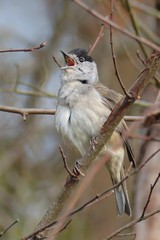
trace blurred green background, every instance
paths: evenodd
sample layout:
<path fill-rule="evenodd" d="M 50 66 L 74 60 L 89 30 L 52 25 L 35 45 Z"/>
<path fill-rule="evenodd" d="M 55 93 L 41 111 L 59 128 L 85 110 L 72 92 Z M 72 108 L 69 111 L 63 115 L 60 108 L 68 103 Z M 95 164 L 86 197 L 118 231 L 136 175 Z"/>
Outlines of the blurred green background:
<path fill-rule="evenodd" d="M 94 18 L 71 1 L 67 0 L 30 0 L 26 1 L 16 0 L 0 0 L 0 49 L 11 48 L 26 48 L 39 45 L 42 41 L 47 41 L 47 46 L 40 50 L 26 53 L 0 53 L 0 99 L 1 105 L 36 108 L 56 108 L 56 95 L 60 85 L 59 70 L 52 58 L 52 53 L 61 65 L 65 64 L 59 50 L 67 52 L 76 47 L 89 48 L 95 41 L 101 26 L 101 22 Z M 67 175 L 58 149 L 58 145 L 64 143 L 54 128 L 54 116 L 30 115 L 25 122 L 21 116 L 15 114 L 0 112 L 0 232 L 18 217 L 19 221 L 9 232 L 4 235 L 2 239 L 19 239 L 32 231 L 58 193 L 65 182 Z M 127 217 L 117 218 L 114 200 L 113 196 L 76 215 L 66 230 L 59 235 L 56 239 L 99 239 L 107 233 L 111 233 L 114 229 L 127 221 Z M 127 90 L 144 67 L 136 55 L 137 49 L 141 52 L 137 42 L 113 30 L 113 39 L 119 71 Z M 111 54 L 109 39 L 109 30 L 105 29 L 103 37 L 92 54 L 98 66 L 101 81 L 109 87 L 117 91 L 122 92 L 115 74 Z M 130 1 L 141 32 L 147 38 L 157 43 L 155 17 L 147 13 L 139 7 L 139 2 Z M 106 171 L 102 170 L 96 176 L 90 187 L 81 198 L 79 204 L 84 202 L 107 188 L 111 184 Z M 128 13 L 120 1 L 115 0 L 114 20 L 122 27 L 134 32 Z M 105 16 L 110 15 L 110 3 L 106 0 L 89 0 L 85 2 Z M 75 158 L 70 149 L 66 148 L 63 144 L 65 152 L 69 160 L 69 165 L 72 169 Z M 134 114 L 141 114 L 141 109 L 135 106 L 130 113 Z M 140 1 L 154 8 L 154 0 Z M 130 180 L 130 189 L 131 201 L 133 204 L 133 184 Z M 140 142 L 136 140 L 135 145 L 136 155 L 139 150 Z M 151 54 L 151 49 L 145 47 L 147 54 Z M 151 95 L 148 100 L 153 101 L 155 96 Z"/>

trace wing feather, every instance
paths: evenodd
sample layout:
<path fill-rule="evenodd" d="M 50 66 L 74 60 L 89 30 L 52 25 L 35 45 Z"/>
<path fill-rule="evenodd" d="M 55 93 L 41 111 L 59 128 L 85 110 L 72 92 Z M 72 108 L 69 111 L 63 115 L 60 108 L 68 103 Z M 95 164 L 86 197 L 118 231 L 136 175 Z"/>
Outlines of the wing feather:
<path fill-rule="evenodd" d="M 100 92 L 104 99 L 104 103 L 108 109 L 109 108 L 112 111 L 117 103 L 121 100 L 123 96 L 115 91 L 108 88 L 102 84 L 101 83 L 97 83 L 99 84 L 95 86 L 95 87 L 98 92 Z M 125 133 L 128 129 L 126 122 L 123 119 L 119 124 L 116 129 L 117 133 L 118 131 L 122 137 L 127 151 L 128 156 L 130 163 L 131 161 L 134 168 L 136 166 L 135 161 L 135 159 L 133 151 L 132 140 L 128 138 L 127 138 Z"/>

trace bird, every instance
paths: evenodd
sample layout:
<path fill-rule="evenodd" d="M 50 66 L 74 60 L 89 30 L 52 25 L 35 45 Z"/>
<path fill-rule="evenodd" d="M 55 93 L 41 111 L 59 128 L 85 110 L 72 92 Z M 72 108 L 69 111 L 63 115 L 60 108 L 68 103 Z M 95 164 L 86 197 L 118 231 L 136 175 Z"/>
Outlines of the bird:
<path fill-rule="evenodd" d="M 92 139 L 96 138 L 105 122 L 117 103 L 122 99 L 122 95 L 104 85 L 100 81 L 97 66 L 95 62 L 88 52 L 88 51 L 82 48 L 75 48 L 68 53 L 62 52 L 65 62 L 65 66 L 60 68 L 61 72 L 60 78 L 61 80 L 61 84 L 58 93 L 58 98 L 55 116 L 55 126 L 62 136 L 68 140 L 68 142 L 75 146 L 82 157 L 87 151 L 91 143 Z M 129 161 L 131 162 L 133 167 L 135 167 L 134 153 L 131 140 L 126 137 L 124 133 L 127 129 L 127 126 L 123 118 L 117 127 L 110 139 L 103 148 L 100 153 L 100 157 L 106 154 L 107 150 L 111 150 L 113 154 L 110 160 L 106 163 L 111 179 L 113 185 L 117 184 L 124 178 L 124 165 L 123 163 L 124 159 L 125 147 L 128 154 Z M 125 214 L 131 216 L 132 212 L 128 195 L 126 183 L 123 182 L 114 189 L 116 203 L 118 216 Z"/>

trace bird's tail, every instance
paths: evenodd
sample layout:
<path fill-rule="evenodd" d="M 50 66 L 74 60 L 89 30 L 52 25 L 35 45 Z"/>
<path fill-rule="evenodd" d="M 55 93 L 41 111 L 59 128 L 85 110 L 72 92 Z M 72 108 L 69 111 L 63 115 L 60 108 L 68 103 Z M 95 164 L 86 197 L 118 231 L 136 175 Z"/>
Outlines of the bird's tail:
<path fill-rule="evenodd" d="M 116 201 L 117 207 L 118 215 L 123 215 L 125 213 L 130 216 L 132 215 L 132 213 L 129 200 L 126 184 L 125 180 L 121 185 L 114 189 Z M 123 170 L 122 168 L 121 175 L 121 179 L 123 179 L 124 175 Z"/>

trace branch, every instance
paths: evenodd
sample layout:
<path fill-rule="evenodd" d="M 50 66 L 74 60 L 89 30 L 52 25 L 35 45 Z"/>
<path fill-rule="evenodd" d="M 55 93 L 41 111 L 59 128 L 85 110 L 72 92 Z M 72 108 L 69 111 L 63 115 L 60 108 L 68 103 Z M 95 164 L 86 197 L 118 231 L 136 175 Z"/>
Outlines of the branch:
<path fill-rule="evenodd" d="M 154 184 L 152 185 L 151 185 L 149 194 L 145 205 L 141 215 L 140 218 L 143 218 L 147 209 L 148 206 L 150 202 L 152 193 L 157 183 L 160 178 L 160 172 L 155 180 Z"/>
<path fill-rule="evenodd" d="M 29 115 L 37 114 L 46 115 L 53 115 L 55 114 L 55 110 L 53 109 L 43 109 L 27 108 L 20 108 L 5 106 L 0 106 L 0 111 L 8 112 L 11 113 L 20 114 L 22 116 L 25 121 L 27 119 L 25 118 Z"/>
<path fill-rule="evenodd" d="M 125 35 L 146 45 L 147 46 L 160 52 L 160 47 L 157 45 L 151 42 L 144 38 L 133 34 L 127 30 L 123 28 L 122 28 L 118 25 L 110 20 L 110 19 L 105 17 L 99 13 L 95 10 L 92 10 L 88 5 L 84 3 L 80 0 L 71 0 L 74 2 L 79 5 L 79 6 L 85 10 L 90 14 L 98 19 L 103 23 L 108 26 L 111 26 L 118 31 Z"/>
<path fill-rule="evenodd" d="M 20 221 L 17 219 L 7 227 L 4 231 L 0 233 L 0 238 L 8 231 L 17 223 Z"/>
<path fill-rule="evenodd" d="M 103 240 L 109 240 L 113 238 L 118 234 L 127 229 L 133 226 L 142 221 L 147 220 L 145 219 L 149 218 L 154 215 L 158 213 L 160 213 L 160 208 L 156 210 L 149 213 L 145 215 L 144 216 L 143 218 L 139 218 L 131 222 L 120 228 L 111 235 L 106 238 L 103 238 Z"/>
<path fill-rule="evenodd" d="M 99 42 L 100 40 L 104 35 L 104 25 L 103 23 L 100 29 L 99 33 L 94 43 L 89 49 L 88 54 L 91 54 L 92 51 L 93 53 L 93 51 Z"/>
<path fill-rule="evenodd" d="M 11 113 L 18 114 L 22 116 L 25 121 L 26 119 L 26 117 L 30 115 L 38 114 L 43 115 L 55 115 L 56 110 L 54 109 L 50 109 L 38 108 L 40 109 L 34 108 L 20 108 L 8 106 L 4 106 L 0 105 L 0 111 Z M 144 117 L 142 116 L 126 116 L 123 118 L 127 121 L 139 121 L 137 122 L 144 120 Z"/>
<path fill-rule="evenodd" d="M 54 61 L 57 65 L 60 69 L 61 67 L 61 66 L 54 55 L 52 55 L 52 57 Z"/>
<path fill-rule="evenodd" d="M 41 49 L 42 48 L 45 46 L 46 46 L 47 42 L 42 42 L 40 45 L 30 48 L 14 49 L 8 49 L 0 50 L 0 53 L 5 53 L 10 52 L 8 53 L 15 52 L 30 52 Z"/>
<path fill-rule="evenodd" d="M 55 115 L 56 110 L 54 109 L 45 109 L 41 108 L 43 109 L 29 108 L 19 108 L 15 107 L 5 106 L 0 105 L 0 111 L 11 113 L 22 115 L 23 119 L 25 115 L 25 119 L 26 121 L 26 117 L 30 115 L 36 114 L 47 115 Z M 144 117 L 142 116 L 126 116 L 123 118 L 127 121 L 140 121 L 144 120 Z"/>
<path fill-rule="evenodd" d="M 67 173 L 73 177 L 76 177 L 73 173 L 69 168 L 67 164 L 66 156 L 65 155 L 62 147 L 59 145 L 59 149 L 61 154 L 64 166 L 65 170 L 66 168 Z"/>

